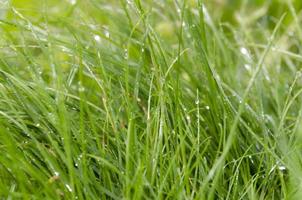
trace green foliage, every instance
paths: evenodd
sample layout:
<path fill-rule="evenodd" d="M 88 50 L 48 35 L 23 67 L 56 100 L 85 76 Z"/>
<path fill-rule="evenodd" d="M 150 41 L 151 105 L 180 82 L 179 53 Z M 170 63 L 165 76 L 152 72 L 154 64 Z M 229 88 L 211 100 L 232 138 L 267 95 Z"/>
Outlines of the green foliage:
<path fill-rule="evenodd" d="M 0 197 L 4 199 L 301 199 L 302 156 L 301 152 L 302 132 L 301 119 L 302 115 L 301 48 L 302 37 L 300 1 L 246 1 L 219 0 L 213 1 L 173 0 L 165 1 L 117 0 L 113 1 L 99 0 L 58 1 L 54 0 L 12 0 L 1 6 L 0 32 Z"/>

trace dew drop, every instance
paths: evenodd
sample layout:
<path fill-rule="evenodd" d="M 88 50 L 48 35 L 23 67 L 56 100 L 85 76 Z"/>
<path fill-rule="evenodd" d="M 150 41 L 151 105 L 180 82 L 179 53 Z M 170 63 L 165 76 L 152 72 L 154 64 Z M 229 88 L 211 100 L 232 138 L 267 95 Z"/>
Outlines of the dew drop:
<path fill-rule="evenodd" d="M 252 158 L 253 157 L 249 155 L 248 157 L 251 161 L 254 165 L 254 162 Z"/>
<path fill-rule="evenodd" d="M 246 58 L 251 59 L 250 53 L 249 53 L 248 49 L 244 48 L 246 47 L 242 47 L 241 46 L 240 51 Z"/>
<path fill-rule="evenodd" d="M 84 92 L 85 91 L 85 87 L 81 86 L 81 88 L 80 86 L 78 90 L 80 91 L 78 92 Z"/>
<path fill-rule="evenodd" d="M 271 81 L 269 75 L 266 73 L 264 73 L 265 79 L 270 82 Z"/>
<path fill-rule="evenodd" d="M 96 30 L 97 28 L 97 26 L 93 24 L 89 24 L 88 26 L 93 30 Z"/>
<path fill-rule="evenodd" d="M 124 49 L 124 58 L 127 59 L 129 58 L 128 50 L 126 49 Z"/>
<path fill-rule="evenodd" d="M 280 168 L 278 169 L 282 171 L 286 170 L 286 167 L 282 165 L 277 168 Z"/>
<path fill-rule="evenodd" d="M 48 113 L 48 118 L 53 121 L 55 120 L 55 115 L 51 112 Z"/>
<path fill-rule="evenodd" d="M 106 38 L 110 38 L 110 33 L 108 29 L 105 29 L 104 33 Z"/>
<path fill-rule="evenodd" d="M 83 156 L 84 155 L 80 154 L 77 159 L 78 161 L 82 161 L 81 160 Z"/>
<path fill-rule="evenodd" d="M 209 106 L 205 106 L 206 110 L 210 110 L 210 107 Z"/>
<path fill-rule="evenodd" d="M 101 38 L 99 35 L 94 35 L 94 37 L 95 41 L 100 42 Z"/>
<path fill-rule="evenodd" d="M 134 3 L 130 0 L 126 0 L 127 2 L 127 4 L 132 5 Z"/>
<path fill-rule="evenodd" d="M 191 124 L 191 119 L 189 115 L 187 115 L 186 118 L 189 124 L 190 122 Z"/>
<path fill-rule="evenodd" d="M 80 92 L 84 92 L 85 90 L 85 88 L 79 80 L 78 85 L 78 91 Z"/>
<path fill-rule="evenodd" d="M 243 55 L 248 55 L 248 50 L 246 48 L 242 47 L 241 46 L 240 51 Z"/>
<path fill-rule="evenodd" d="M 67 191 L 72 192 L 72 189 L 70 185 L 69 184 L 65 184 L 65 187 L 69 190 Z"/>
<path fill-rule="evenodd" d="M 251 71 L 251 65 L 247 64 L 244 64 L 244 66 L 247 71 Z"/>

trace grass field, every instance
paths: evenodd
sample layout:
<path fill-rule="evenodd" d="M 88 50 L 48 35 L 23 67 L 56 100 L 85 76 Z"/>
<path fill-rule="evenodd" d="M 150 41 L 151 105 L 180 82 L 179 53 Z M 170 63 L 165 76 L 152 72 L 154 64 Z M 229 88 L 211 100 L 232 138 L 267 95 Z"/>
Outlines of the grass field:
<path fill-rule="evenodd" d="M 0 199 L 203 199 L 298 199 L 302 199 L 302 68 L 302 2 L 298 0 L 236 0 L 52 0 L 0 0 Z"/>

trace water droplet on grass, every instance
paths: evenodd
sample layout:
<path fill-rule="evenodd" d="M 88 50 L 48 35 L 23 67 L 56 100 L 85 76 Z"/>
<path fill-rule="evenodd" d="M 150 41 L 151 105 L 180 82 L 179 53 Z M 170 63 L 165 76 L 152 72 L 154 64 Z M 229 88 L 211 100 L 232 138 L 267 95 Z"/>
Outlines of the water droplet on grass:
<path fill-rule="evenodd" d="M 84 92 L 85 91 L 85 87 L 81 86 L 81 88 L 80 86 L 78 90 L 80 91 L 78 92 Z"/>
<path fill-rule="evenodd" d="M 248 50 L 246 48 L 242 47 L 241 46 L 240 51 L 243 55 L 248 55 Z"/>
<path fill-rule="evenodd" d="M 72 192 L 73 191 L 70 185 L 69 184 L 65 184 L 65 187 L 69 190 L 67 191 Z"/>
<path fill-rule="evenodd" d="M 55 117 L 54 113 L 50 112 L 48 114 L 48 118 L 52 121 L 56 120 L 55 119 Z"/>
<path fill-rule="evenodd" d="M 132 5 L 133 5 L 133 2 L 130 0 L 126 0 L 127 4 Z"/>
<path fill-rule="evenodd" d="M 244 56 L 250 60 L 251 58 L 251 56 L 247 48 L 243 47 L 242 48 L 241 46 L 240 51 Z"/>
<path fill-rule="evenodd" d="M 128 50 L 126 49 L 124 49 L 124 58 L 127 59 L 129 58 Z"/>
<path fill-rule="evenodd" d="M 78 91 L 80 92 L 84 92 L 85 90 L 85 88 L 82 84 L 80 80 L 78 83 Z"/>
<path fill-rule="evenodd" d="M 280 168 L 278 169 L 282 171 L 286 170 L 286 167 L 282 165 L 277 168 Z"/>
<path fill-rule="evenodd" d="M 244 64 L 244 66 L 247 71 L 251 71 L 251 65 L 247 64 Z"/>
<path fill-rule="evenodd" d="M 108 29 L 107 28 L 104 30 L 104 34 L 106 38 L 110 38 L 110 33 Z"/>
<path fill-rule="evenodd" d="M 77 158 L 78 161 L 82 161 L 81 160 L 83 156 L 83 154 L 80 154 Z"/>
<path fill-rule="evenodd" d="M 100 42 L 101 38 L 99 35 L 94 35 L 94 37 L 95 41 Z"/>
<path fill-rule="evenodd" d="M 191 124 L 191 119 L 189 115 L 187 115 L 186 118 L 189 124 L 190 122 Z"/>

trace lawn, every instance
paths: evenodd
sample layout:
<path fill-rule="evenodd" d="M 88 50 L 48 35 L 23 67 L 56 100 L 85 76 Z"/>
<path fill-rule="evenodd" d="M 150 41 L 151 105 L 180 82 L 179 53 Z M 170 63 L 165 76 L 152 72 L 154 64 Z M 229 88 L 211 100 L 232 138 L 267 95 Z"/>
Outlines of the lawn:
<path fill-rule="evenodd" d="M 302 45 L 302 0 L 122 0 L 0 0 L 0 199 L 172 199 L 206 199 L 235 199 L 302 199 Z"/>

